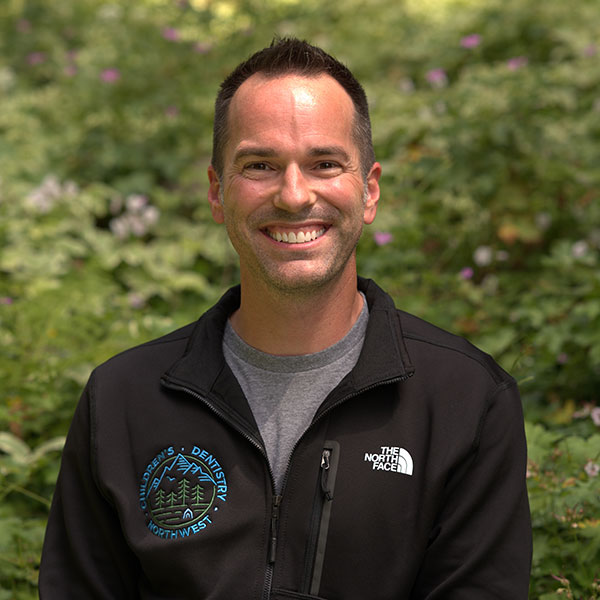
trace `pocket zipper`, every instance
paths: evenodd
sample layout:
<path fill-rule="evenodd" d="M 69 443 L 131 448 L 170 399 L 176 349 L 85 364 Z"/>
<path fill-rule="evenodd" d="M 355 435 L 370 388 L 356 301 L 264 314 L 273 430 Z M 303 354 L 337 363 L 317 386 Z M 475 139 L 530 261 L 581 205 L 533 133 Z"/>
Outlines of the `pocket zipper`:
<path fill-rule="evenodd" d="M 332 441 L 326 441 L 320 459 L 320 471 L 318 481 L 318 486 L 314 504 L 311 530 L 308 543 L 305 564 L 305 573 L 302 592 L 313 595 L 318 595 L 321 581 L 332 506 L 334 497 L 335 485 L 340 454 L 340 446 L 338 442 Z"/>

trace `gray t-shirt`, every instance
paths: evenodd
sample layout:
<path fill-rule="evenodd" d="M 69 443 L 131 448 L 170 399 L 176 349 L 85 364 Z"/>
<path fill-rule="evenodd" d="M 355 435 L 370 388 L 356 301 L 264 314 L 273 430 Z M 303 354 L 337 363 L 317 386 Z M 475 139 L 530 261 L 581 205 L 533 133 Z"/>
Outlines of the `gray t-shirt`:
<path fill-rule="evenodd" d="M 321 403 L 355 365 L 361 352 L 368 321 L 368 306 L 363 294 L 363 308 L 353 327 L 339 342 L 320 352 L 295 356 L 282 356 L 267 354 L 248 345 L 239 337 L 228 322 L 225 331 L 223 342 L 224 357 L 237 379 L 250 405 L 264 442 L 278 492 L 280 492 L 292 449 L 297 441 L 308 427 Z"/>

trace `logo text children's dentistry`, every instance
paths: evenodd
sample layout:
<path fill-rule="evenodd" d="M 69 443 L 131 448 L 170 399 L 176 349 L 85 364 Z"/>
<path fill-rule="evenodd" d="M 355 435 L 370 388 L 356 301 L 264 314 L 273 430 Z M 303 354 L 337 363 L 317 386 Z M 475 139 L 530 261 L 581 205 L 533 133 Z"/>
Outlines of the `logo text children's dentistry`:
<path fill-rule="evenodd" d="M 381 452 L 375 453 L 365 453 L 364 458 L 365 462 L 371 462 L 373 470 L 379 470 L 395 472 L 409 475 L 413 475 L 413 461 L 411 455 L 406 449 L 399 447 L 395 447 L 381 446 Z"/>
<path fill-rule="evenodd" d="M 170 446 L 160 451 L 147 466 L 141 480 L 139 492 L 140 506 L 146 516 L 148 529 L 158 537 L 172 539 L 188 537 L 199 533 L 212 523 L 212 519 L 222 504 L 226 502 L 228 489 L 225 473 L 218 461 L 209 451 L 194 445 L 189 449 Z"/>

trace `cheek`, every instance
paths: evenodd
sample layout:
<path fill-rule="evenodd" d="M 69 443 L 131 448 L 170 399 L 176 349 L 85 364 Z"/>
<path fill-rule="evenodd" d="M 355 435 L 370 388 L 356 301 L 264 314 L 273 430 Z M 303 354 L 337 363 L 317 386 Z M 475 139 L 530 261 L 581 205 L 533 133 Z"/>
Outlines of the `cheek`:
<path fill-rule="evenodd" d="M 315 191 L 324 199 L 344 212 L 353 212 L 356 206 L 362 205 L 363 200 L 363 189 L 361 185 L 356 185 L 353 181 L 352 183 L 339 180 L 328 180 L 322 185 L 315 186 Z"/>
<path fill-rule="evenodd" d="M 231 183 L 224 191 L 224 202 L 227 212 L 239 214 L 249 214 L 258 206 L 263 203 L 268 194 L 264 184 L 261 182 L 244 179 L 240 179 Z"/>

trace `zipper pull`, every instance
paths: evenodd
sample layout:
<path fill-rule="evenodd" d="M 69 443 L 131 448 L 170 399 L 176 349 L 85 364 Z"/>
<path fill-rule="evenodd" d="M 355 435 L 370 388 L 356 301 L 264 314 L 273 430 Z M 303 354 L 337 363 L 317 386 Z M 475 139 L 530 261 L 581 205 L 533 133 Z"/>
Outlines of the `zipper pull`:
<path fill-rule="evenodd" d="M 322 453 L 321 460 L 321 488 L 323 493 L 328 501 L 330 501 L 333 499 L 333 495 L 332 490 L 329 489 L 328 478 L 330 466 L 331 450 L 329 449 L 324 449 Z"/>
<path fill-rule="evenodd" d="M 272 564 L 275 562 L 277 545 L 277 534 L 279 514 L 279 510 L 282 498 L 282 495 L 275 495 L 272 500 L 271 523 L 271 533 L 269 555 L 269 563 Z"/>

